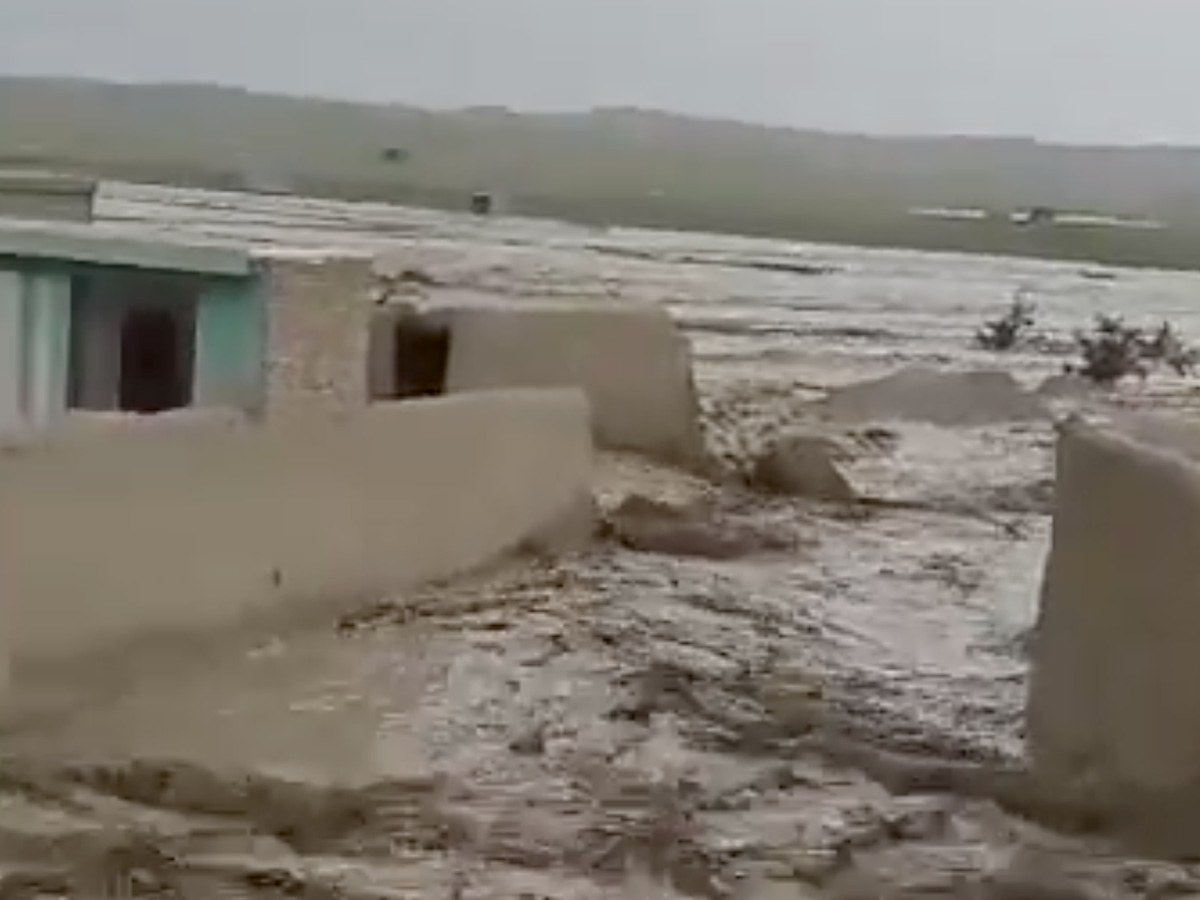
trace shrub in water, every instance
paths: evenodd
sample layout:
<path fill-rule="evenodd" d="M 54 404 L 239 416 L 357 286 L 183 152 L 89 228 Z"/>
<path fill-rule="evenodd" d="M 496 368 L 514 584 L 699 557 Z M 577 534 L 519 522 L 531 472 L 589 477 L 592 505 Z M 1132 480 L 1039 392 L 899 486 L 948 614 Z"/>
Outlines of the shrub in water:
<path fill-rule="evenodd" d="M 999 318 L 985 322 L 984 327 L 976 333 L 976 341 L 982 348 L 993 351 L 1007 351 L 1016 347 L 1034 324 L 1035 306 L 1022 293 L 1018 292 L 1005 314 Z"/>

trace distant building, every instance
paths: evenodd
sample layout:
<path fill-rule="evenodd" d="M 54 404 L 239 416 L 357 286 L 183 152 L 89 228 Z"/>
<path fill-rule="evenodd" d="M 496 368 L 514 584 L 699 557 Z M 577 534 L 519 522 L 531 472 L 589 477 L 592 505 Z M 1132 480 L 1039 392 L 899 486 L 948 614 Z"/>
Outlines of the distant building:
<path fill-rule="evenodd" d="M 1052 208 L 1041 206 L 1037 206 L 1029 209 L 1016 212 L 1010 216 L 1010 221 L 1014 224 L 1021 227 L 1034 226 L 1042 224 L 1053 225 L 1058 218 L 1058 213 Z"/>
<path fill-rule="evenodd" d="M 470 203 L 470 210 L 474 215 L 481 216 L 490 216 L 494 211 L 495 204 L 493 195 L 489 192 L 479 191 L 472 195 Z"/>
<path fill-rule="evenodd" d="M 96 180 L 39 171 L 17 169 L 13 170 L 0 170 L 0 217 L 40 220 L 86 222 L 92 220 L 94 199 L 97 188 Z"/>
<path fill-rule="evenodd" d="M 916 218 L 945 222 L 1004 223 L 1021 228 L 1077 228 L 1081 227 L 1156 230 L 1165 228 L 1165 224 L 1153 220 L 1057 210 L 1043 206 L 1035 206 L 1008 213 L 995 213 L 981 208 L 909 208 L 908 214 Z"/>
<path fill-rule="evenodd" d="M 915 208 L 908 211 L 909 215 L 919 218 L 953 221 L 985 221 L 990 217 L 987 210 L 975 208 Z"/>
<path fill-rule="evenodd" d="M 1137 230 L 1161 230 L 1166 228 L 1165 224 L 1156 220 L 1084 213 L 1060 213 L 1055 220 L 1055 225 L 1060 227 L 1128 229 Z"/>

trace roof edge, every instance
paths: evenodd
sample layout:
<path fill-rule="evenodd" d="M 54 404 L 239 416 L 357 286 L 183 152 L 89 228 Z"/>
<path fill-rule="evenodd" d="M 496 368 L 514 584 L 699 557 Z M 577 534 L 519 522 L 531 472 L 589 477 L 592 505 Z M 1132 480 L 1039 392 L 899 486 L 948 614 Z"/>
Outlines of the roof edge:
<path fill-rule="evenodd" d="M 55 261 L 234 277 L 248 277 L 255 271 L 251 255 L 246 249 L 222 244 L 186 243 L 161 239 L 150 239 L 98 231 L 89 225 L 38 223 L 0 219 L 0 256 L 51 262 Z"/>

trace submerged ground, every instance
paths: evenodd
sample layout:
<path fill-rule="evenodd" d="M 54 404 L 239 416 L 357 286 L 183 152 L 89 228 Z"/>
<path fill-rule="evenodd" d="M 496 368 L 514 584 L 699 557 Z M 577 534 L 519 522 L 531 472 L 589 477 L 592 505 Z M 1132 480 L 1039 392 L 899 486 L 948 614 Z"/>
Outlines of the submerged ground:
<path fill-rule="evenodd" d="M 1003 364 L 1032 385 L 1061 366 L 1053 346 L 1097 312 L 1124 312 L 1132 321 L 1170 319 L 1191 337 L 1200 336 L 1195 277 L 1151 272 L 1094 272 L 1037 262 L 809 247 L 698 236 L 591 231 L 533 222 L 480 222 L 425 212 L 111 187 L 101 202 L 106 215 L 164 228 L 310 246 L 370 246 L 394 269 L 420 268 L 440 285 L 430 291 L 665 301 L 692 337 L 711 447 L 734 465 L 782 430 L 817 427 L 839 440 L 848 476 L 865 495 L 899 502 L 866 508 L 823 507 L 702 481 L 628 459 L 604 458 L 595 485 L 606 510 L 632 493 L 687 507 L 708 530 L 737 539 L 741 552 L 704 557 L 636 551 L 609 540 L 561 561 L 521 560 L 380 603 L 360 615 L 243 650 L 214 647 L 204 665 L 151 673 L 130 689 L 80 696 L 73 712 L 21 721 L 0 737 L 0 898 L 72 895 L 496 898 L 739 897 L 773 900 L 814 897 L 1174 897 L 1200 893 L 1200 869 L 1133 860 L 1102 842 L 1053 832 L 1045 811 L 1007 787 L 1020 767 L 1027 646 L 1048 535 L 1054 431 L 1049 423 L 940 427 L 911 422 L 817 423 L 810 404 L 830 388 L 914 363 L 955 368 Z M 1050 350 L 996 359 L 969 348 L 972 330 L 1023 286 L 1035 297 Z M 1117 402 L 1181 409 L 1196 404 L 1190 385 L 1163 377 L 1127 389 Z"/>

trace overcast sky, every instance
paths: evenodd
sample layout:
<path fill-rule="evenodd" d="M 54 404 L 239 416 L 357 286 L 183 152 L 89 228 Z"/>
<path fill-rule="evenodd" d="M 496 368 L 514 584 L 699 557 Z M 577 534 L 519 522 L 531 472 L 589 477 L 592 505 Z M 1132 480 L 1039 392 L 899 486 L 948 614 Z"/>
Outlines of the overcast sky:
<path fill-rule="evenodd" d="M 271 90 L 433 106 L 497 104 L 523 109 L 584 109 L 601 105 L 630 105 L 767 123 L 877 133 L 1025 133 L 1052 140 L 1200 143 L 1200 0 L 0 0 L 0 71 L 28 74 L 67 74 L 126 80 L 214 81 Z"/>

